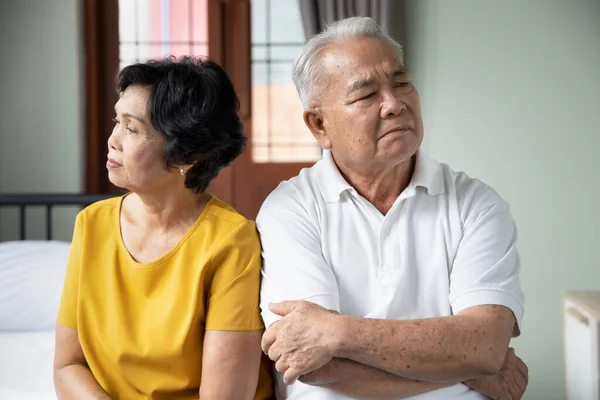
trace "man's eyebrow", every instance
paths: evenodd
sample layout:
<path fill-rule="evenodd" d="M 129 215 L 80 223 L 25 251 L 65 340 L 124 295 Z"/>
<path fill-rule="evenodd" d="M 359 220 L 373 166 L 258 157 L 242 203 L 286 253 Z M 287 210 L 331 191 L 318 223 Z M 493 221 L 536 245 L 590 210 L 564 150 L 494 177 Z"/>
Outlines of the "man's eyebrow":
<path fill-rule="evenodd" d="M 392 78 L 393 78 L 404 75 L 408 74 L 408 70 L 407 68 L 403 66 L 403 67 L 396 69 L 392 74 Z"/>
<path fill-rule="evenodd" d="M 373 77 L 368 79 L 355 81 L 351 86 L 347 93 L 347 96 L 355 92 L 375 84 L 375 80 Z M 392 78 L 408 74 L 408 69 L 404 66 L 395 70 L 391 75 Z"/>
<path fill-rule="evenodd" d="M 373 78 L 369 78 L 371 79 L 361 80 L 355 81 L 351 86 L 347 93 L 347 96 L 366 87 L 373 86 L 371 85 L 375 84 L 375 79 Z"/>

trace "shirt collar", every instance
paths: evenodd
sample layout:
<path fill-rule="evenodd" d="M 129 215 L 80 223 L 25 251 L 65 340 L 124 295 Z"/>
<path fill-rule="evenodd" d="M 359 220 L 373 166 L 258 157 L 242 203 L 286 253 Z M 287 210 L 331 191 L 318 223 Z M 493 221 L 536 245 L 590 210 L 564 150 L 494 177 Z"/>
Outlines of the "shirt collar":
<path fill-rule="evenodd" d="M 331 203 L 339 201 L 341 194 L 348 190 L 353 190 L 353 187 L 344 179 L 336 165 L 331 154 L 330 150 L 323 150 L 323 155 L 322 160 L 319 161 L 321 172 L 319 175 L 319 182 L 321 191 L 323 194 L 326 201 Z"/>
<path fill-rule="evenodd" d="M 444 192 L 444 183 L 441 165 L 437 162 L 429 157 L 422 149 L 418 149 L 416 156 L 416 164 L 410 184 L 405 191 L 413 191 L 417 187 L 424 187 L 429 195 L 433 196 L 438 195 Z M 355 190 L 343 177 L 337 167 L 329 150 L 323 150 L 323 156 L 319 163 L 320 172 L 319 177 L 319 185 L 326 201 L 331 203 L 339 201 L 343 192 L 351 190 Z"/>
<path fill-rule="evenodd" d="M 417 152 L 417 156 L 416 160 L 415 169 L 409 186 L 416 187 L 424 187 L 429 195 L 434 196 L 444 193 L 445 187 L 444 183 L 442 167 L 439 163 L 428 156 L 423 149 L 420 148 Z"/>

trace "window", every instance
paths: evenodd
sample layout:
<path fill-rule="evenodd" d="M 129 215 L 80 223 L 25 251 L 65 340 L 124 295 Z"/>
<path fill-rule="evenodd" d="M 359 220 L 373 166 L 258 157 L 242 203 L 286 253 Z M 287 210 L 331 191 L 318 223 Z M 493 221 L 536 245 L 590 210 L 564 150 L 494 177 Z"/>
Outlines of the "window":
<path fill-rule="evenodd" d="M 254 162 L 306 162 L 315 161 L 321 158 L 321 152 L 315 140 L 303 121 L 303 108 L 291 79 L 291 68 L 294 60 L 300 52 L 305 41 L 298 0 L 251 0 L 252 32 L 251 44 L 252 50 L 252 134 L 252 157 Z"/>
<path fill-rule="evenodd" d="M 180 56 L 187 55 L 208 56 L 208 25 L 207 21 L 208 11 L 207 0 L 119 0 L 119 68 L 137 62 L 142 62 L 152 59 L 160 59 L 168 55 Z"/>

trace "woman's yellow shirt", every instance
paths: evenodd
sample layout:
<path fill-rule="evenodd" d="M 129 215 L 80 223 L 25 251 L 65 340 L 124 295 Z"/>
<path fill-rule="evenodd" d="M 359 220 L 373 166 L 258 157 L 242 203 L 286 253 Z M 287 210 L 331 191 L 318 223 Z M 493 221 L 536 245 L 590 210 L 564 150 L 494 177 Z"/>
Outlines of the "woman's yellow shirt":
<path fill-rule="evenodd" d="M 260 266 L 260 244 L 254 223 L 235 212 L 231 207 L 214 197 L 209 201 L 201 215 L 177 245 L 162 257 L 150 263 L 140 264 L 131 257 L 123 243 L 120 232 L 120 208 L 123 197 L 98 202 L 84 209 L 77 217 L 58 318 L 60 324 L 76 330 L 87 362 L 95 378 L 112 399 L 134 400 L 139 399 L 197 399 L 201 377 L 204 330 L 247 331 L 264 328 L 259 308 Z M 272 393 L 271 379 L 265 363 L 262 364 L 256 399 L 269 399 Z"/>

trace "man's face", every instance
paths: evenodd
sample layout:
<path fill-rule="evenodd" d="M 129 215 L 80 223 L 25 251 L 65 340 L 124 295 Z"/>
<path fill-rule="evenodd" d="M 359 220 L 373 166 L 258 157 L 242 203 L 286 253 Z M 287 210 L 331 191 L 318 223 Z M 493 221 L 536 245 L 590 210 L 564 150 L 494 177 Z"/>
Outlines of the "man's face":
<path fill-rule="evenodd" d="M 304 114 L 314 112 L 317 117 L 319 129 L 310 128 L 322 147 L 331 150 L 335 160 L 349 168 L 366 173 L 370 170 L 376 170 L 399 164 L 415 154 L 422 142 L 423 136 L 423 127 L 418 93 L 411 81 L 401 59 L 394 49 L 381 39 L 369 37 L 344 40 L 325 49 L 321 55 L 323 86 L 316 91 L 316 96 L 312 99 L 315 107 L 306 111 Z"/>

